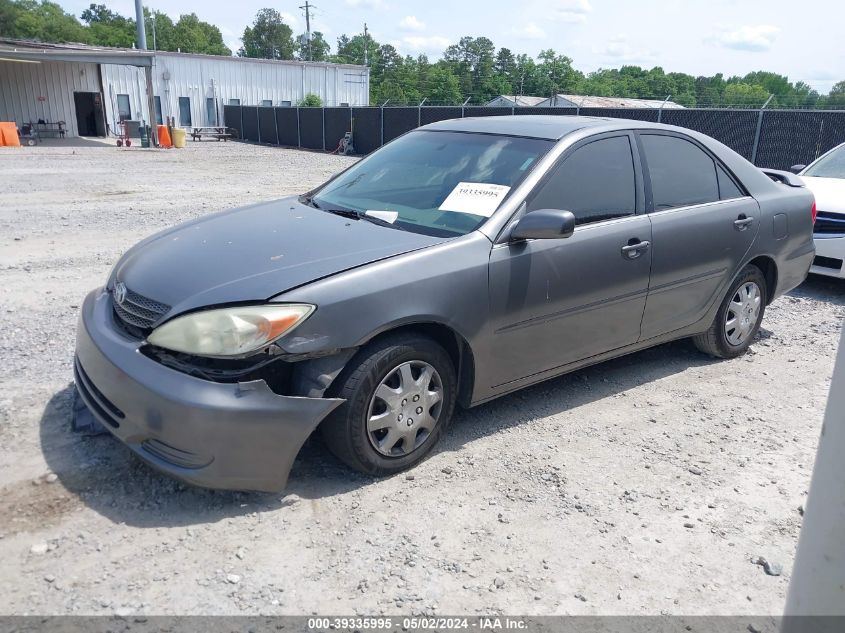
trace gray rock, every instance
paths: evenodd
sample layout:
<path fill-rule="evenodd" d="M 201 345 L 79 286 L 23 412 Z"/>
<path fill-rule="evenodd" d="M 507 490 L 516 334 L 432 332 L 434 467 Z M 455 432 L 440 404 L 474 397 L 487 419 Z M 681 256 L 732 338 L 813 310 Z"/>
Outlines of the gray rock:
<path fill-rule="evenodd" d="M 241 578 L 239 575 L 235 574 L 228 574 L 226 578 L 227 582 L 231 584 L 237 584 L 240 582 Z"/>
<path fill-rule="evenodd" d="M 30 549 L 30 552 L 37 555 L 41 555 L 46 554 L 49 548 L 48 544 L 45 542 L 38 542 L 40 543 L 33 544 Z"/>

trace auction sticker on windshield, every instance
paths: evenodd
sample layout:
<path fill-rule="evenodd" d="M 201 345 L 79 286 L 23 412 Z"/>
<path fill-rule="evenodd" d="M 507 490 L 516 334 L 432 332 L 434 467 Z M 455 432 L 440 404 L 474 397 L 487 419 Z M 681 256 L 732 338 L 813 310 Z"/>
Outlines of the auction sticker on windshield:
<path fill-rule="evenodd" d="M 440 211 L 450 211 L 471 214 L 490 218 L 509 191 L 510 187 L 502 185 L 483 183 L 459 182 L 439 208 Z"/>

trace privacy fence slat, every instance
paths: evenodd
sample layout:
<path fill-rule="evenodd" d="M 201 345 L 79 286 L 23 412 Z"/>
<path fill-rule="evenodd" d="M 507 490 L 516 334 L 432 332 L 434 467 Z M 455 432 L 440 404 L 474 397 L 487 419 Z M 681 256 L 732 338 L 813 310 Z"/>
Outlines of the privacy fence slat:
<path fill-rule="evenodd" d="M 829 149 L 845 141 L 845 111 L 762 110 L 744 109 L 637 109 L 633 108 L 515 107 L 459 106 L 316 108 L 239 106 L 225 105 L 224 110 L 225 125 L 237 130 L 237 137 L 247 141 L 319 150 L 334 151 L 346 132 L 353 129 L 353 143 L 358 154 L 366 154 L 418 126 L 454 118 L 481 116 L 523 115 L 590 116 L 660 122 L 697 131 L 715 138 L 748 159 L 752 159 L 759 122 L 759 136 L 757 140 L 756 165 L 784 169 L 794 164 L 810 162 Z"/>

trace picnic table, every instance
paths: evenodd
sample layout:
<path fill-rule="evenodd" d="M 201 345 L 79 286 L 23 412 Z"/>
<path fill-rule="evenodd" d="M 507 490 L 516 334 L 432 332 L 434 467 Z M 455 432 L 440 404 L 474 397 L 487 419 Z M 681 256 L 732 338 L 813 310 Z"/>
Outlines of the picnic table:
<path fill-rule="evenodd" d="M 37 130 L 39 137 L 51 136 L 60 138 L 64 138 L 66 134 L 65 123 L 64 121 L 52 122 L 38 121 L 35 129 Z"/>
<path fill-rule="evenodd" d="M 205 126 L 201 127 L 193 127 L 190 133 L 192 140 L 197 141 L 201 140 L 204 138 L 213 138 L 219 141 L 222 140 L 226 141 L 230 138 L 234 138 L 233 130 L 230 128 L 218 126 Z"/>

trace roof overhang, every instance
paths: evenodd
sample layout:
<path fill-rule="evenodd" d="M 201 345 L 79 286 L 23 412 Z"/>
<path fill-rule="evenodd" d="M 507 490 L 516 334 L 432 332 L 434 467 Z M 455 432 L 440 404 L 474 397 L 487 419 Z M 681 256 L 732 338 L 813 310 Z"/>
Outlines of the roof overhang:
<path fill-rule="evenodd" d="M 151 51 L 141 50 L 126 51 L 118 50 L 84 50 L 65 48 L 46 48 L 42 49 L 23 47 L 19 48 L 0 45 L 0 60 L 5 61 L 40 62 L 70 62 L 124 65 L 143 67 L 152 66 L 155 53 Z"/>

